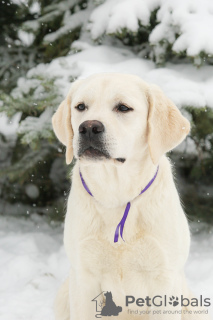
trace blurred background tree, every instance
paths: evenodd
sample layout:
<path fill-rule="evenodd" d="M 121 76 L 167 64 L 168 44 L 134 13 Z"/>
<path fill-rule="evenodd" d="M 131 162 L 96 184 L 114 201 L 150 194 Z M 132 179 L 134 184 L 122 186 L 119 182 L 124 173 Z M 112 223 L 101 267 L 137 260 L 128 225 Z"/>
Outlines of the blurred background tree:
<path fill-rule="evenodd" d="M 3 27 L 3 31 L 0 36 L 0 68 L 1 102 L 0 111 L 5 112 L 10 119 L 18 113 L 20 116 L 18 133 L 16 138 L 0 134 L 0 144 L 7 157 L 2 157 L 0 165 L 0 188 L 2 202 L 0 206 L 1 211 L 12 213 L 29 214 L 35 211 L 41 214 L 48 214 L 52 217 L 60 217 L 58 208 L 63 205 L 69 185 L 61 148 L 52 131 L 50 120 L 53 113 L 62 98 L 56 87 L 52 78 L 32 77 L 26 82 L 23 77 L 28 70 L 42 62 L 49 62 L 54 58 L 66 55 L 70 50 L 71 43 L 79 37 L 80 27 L 78 23 L 66 32 L 52 42 L 58 40 L 55 46 L 45 41 L 45 37 L 56 32 L 62 27 L 64 18 L 67 12 L 73 13 L 84 6 L 84 1 L 47 1 L 30 1 L 20 2 L 2 1 L 0 5 L 0 22 Z M 52 174 L 54 169 L 58 173 Z"/>
<path fill-rule="evenodd" d="M 115 55 L 135 57 L 147 62 L 147 66 L 153 62 L 157 68 L 164 68 L 167 64 L 193 66 L 207 71 L 213 63 L 213 49 L 211 45 L 212 13 L 213 7 L 209 0 L 193 3 L 189 0 L 178 2 L 174 1 L 126 0 L 122 1 L 100 0 L 81 0 L 55 1 L 43 0 L 18 2 L 14 0 L 0 2 L 0 21 L 2 28 L 0 39 L 0 72 L 1 98 L 0 111 L 5 113 L 13 122 L 14 116 L 18 116 L 18 129 L 15 135 L 0 134 L 0 145 L 2 152 L 0 159 L 0 190 L 1 194 L 0 213 L 29 214 L 35 211 L 41 214 L 47 214 L 53 219 L 61 218 L 63 214 L 63 207 L 69 187 L 69 173 L 64 163 L 64 149 L 54 137 L 50 120 L 54 111 L 64 96 L 71 82 L 84 73 L 84 63 L 77 67 L 74 62 L 70 68 L 68 60 L 59 57 L 71 58 L 79 52 L 89 50 L 94 47 L 103 48 L 105 61 L 109 60 L 107 48 L 114 50 Z M 198 105 L 195 98 L 192 103 L 180 104 L 181 109 L 191 121 L 192 127 L 190 139 L 194 146 L 194 152 L 176 151 L 169 154 L 177 169 L 180 190 L 187 214 L 213 221 L 213 199 L 210 195 L 212 190 L 213 140 L 213 106 L 204 101 Z M 90 67 L 96 72 L 95 66 Z"/>

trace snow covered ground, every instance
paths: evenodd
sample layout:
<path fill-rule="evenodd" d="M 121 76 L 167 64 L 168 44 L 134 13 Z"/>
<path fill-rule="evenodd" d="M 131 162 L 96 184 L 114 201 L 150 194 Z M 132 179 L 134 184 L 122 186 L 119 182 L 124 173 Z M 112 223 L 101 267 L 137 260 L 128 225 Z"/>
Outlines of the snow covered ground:
<path fill-rule="evenodd" d="M 62 243 L 63 233 L 63 224 L 57 223 L 48 224 L 44 218 L 34 214 L 29 219 L 0 216 L 0 285 L 0 320 L 54 320 L 52 306 L 57 289 L 60 284 L 66 277 L 69 267 Z M 198 295 L 202 294 L 207 297 L 213 298 L 213 228 L 205 224 L 197 223 L 191 223 L 191 229 L 193 234 L 192 238 L 191 253 L 186 268 L 186 272 L 189 283 L 194 292 Z"/>
<path fill-rule="evenodd" d="M 28 220 L 10 217 L 0 217 L 0 280 L 0 320 L 48 320 L 53 319 L 52 305 L 58 287 L 68 272 L 68 264 L 62 244 L 62 231 L 63 229 L 61 225 L 49 225 L 40 216 L 34 215 Z"/>

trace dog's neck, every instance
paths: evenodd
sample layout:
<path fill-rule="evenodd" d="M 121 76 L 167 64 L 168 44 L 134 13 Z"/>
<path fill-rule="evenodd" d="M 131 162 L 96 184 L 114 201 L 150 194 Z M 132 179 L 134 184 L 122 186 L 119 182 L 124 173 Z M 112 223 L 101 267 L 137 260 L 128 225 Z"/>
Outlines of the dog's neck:
<path fill-rule="evenodd" d="M 149 154 L 145 154 L 139 159 L 127 159 L 125 163 L 116 166 L 112 161 L 95 162 L 88 165 L 82 165 L 80 161 L 77 162 L 77 167 L 81 172 L 84 179 L 88 187 L 96 200 L 105 207 L 113 208 L 125 205 L 127 202 L 131 201 L 138 196 L 142 189 L 145 187 L 155 174 L 157 166 L 154 165 L 151 160 Z"/>

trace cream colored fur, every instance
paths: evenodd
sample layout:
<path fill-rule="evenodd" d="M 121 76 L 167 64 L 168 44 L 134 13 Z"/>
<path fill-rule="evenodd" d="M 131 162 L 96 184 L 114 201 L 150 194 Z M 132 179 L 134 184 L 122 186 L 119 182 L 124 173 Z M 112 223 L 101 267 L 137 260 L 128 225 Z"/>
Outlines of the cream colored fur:
<path fill-rule="evenodd" d="M 200 316 L 168 315 L 155 315 L 135 316 L 128 314 L 124 304 L 126 295 L 132 295 L 137 298 L 158 295 L 191 296 L 184 277 L 184 266 L 189 253 L 190 237 L 187 220 L 183 211 L 173 179 L 170 161 L 163 155 L 180 143 L 189 132 L 189 123 L 169 99 L 155 86 L 149 85 L 136 76 L 131 75 L 106 73 L 92 76 L 74 83 L 68 96 L 53 117 L 53 127 L 59 140 L 67 146 L 67 163 L 71 163 L 73 151 L 77 160 L 72 175 L 72 186 L 68 201 L 65 223 L 64 240 L 66 252 L 70 262 L 70 275 L 58 293 L 55 304 L 56 320 L 95 320 L 95 303 L 90 301 L 102 291 L 111 291 L 116 304 L 124 309 L 115 319 L 122 320 L 128 319 L 157 320 L 205 320 L 209 318 L 205 315 Z M 105 144 L 112 159 L 98 160 L 78 159 L 79 125 L 86 120 L 99 120 L 105 125 Z M 131 207 L 124 229 L 124 242 L 120 238 L 118 243 L 113 243 L 115 230 L 122 217 L 128 201 L 131 201 Z M 125 114 L 119 114 L 114 108 L 118 102 L 123 102 L 135 110 Z M 159 163 L 159 172 L 153 185 L 142 195 L 137 196 L 154 175 Z M 79 168 L 85 180 L 94 197 L 90 196 L 83 187 L 79 175 Z M 89 107 L 83 112 L 76 111 L 75 106 L 83 102 Z M 119 163 L 115 159 L 121 157 L 126 158 L 125 163 Z M 140 309 L 135 304 L 128 309 Z M 103 319 L 111 319 L 115 317 L 103 317 Z M 166 309 L 175 310 L 171 306 Z"/>

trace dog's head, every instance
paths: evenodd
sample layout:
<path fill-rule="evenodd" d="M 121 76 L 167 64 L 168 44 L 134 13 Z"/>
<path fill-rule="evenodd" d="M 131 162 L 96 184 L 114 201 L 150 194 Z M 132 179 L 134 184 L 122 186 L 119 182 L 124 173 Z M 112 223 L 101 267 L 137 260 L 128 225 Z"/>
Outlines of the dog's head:
<path fill-rule="evenodd" d="M 54 131 L 59 140 L 67 147 L 66 154 L 66 161 L 68 164 L 72 161 L 73 155 L 78 159 L 84 162 L 88 163 L 96 161 L 112 161 L 115 163 L 123 163 L 130 159 L 139 157 L 143 153 L 149 153 L 154 164 L 158 164 L 159 160 L 162 155 L 180 144 L 189 132 L 190 128 L 188 120 L 184 118 L 178 109 L 164 94 L 157 86 L 147 84 L 138 77 L 133 75 L 109 73 L 90 76 L 86 79 L 78 80 L 72 84 L 70 91 L 65 99 L 61 104 L 52 119 Z"/>
<path fill-rule="evenodd" d="M 112 293 L 107 291 L 108 292 L 104 293 L 105 296 L 107 300 L 112 300 Z"/>

